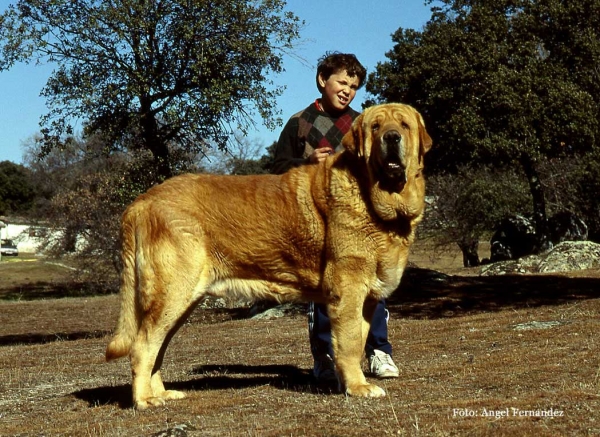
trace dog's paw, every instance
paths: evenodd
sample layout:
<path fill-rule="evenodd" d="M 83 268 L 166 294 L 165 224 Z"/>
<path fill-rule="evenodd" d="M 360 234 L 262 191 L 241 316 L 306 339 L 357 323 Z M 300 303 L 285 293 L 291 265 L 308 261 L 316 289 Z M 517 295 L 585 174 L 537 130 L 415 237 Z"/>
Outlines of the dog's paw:
<path fill-rule="evenodd" d="M 172 390 L 166 390 L 159 394 L 159 395 L 136 401 L 135 404 L 135 408 L 138 410 L 145 410 L 151 407 L 161 406 L 166 404 L 166 401 L 171 400 L 176 400 L 185 398 L 187 396 L 184 392 Z"/>
<path fill-rule="evenodd" d="M 135 401 L 135 408 L 140 411 L 142 411 L 146 410 L 151 407 L 155 407 L 165 405 L 166 401 L 161 397 L 151 397 L 143 400 L 139 400 Z"/>
<path fill-rule="evenodd" d="M 136 401 L 135 404 L 135 408 L 141 411 L 153 407 L 165 405 L 167 400 L 175 400 L 182 399 L 186 397 L 185 393 L 180 391 L 170 390 L 166 390 L 159 394 L 159 395 Z"/>
<path fill-rule="evenodd" d="M 380 387 L 372 384 L 362 384 L 346 388 L 346 392 L 349 396 L 362 397 L 371 397 L 375 398 L 384 397 L 386 394 L 384 390 Z"/>
<path fill-rule="evenodd" d="M 186 397 L 186 395 L 184 392 L 172 390 L 165 390 L 160 396 L 162 399 L 167 400 L 175 400 L 182 399 Z"/>

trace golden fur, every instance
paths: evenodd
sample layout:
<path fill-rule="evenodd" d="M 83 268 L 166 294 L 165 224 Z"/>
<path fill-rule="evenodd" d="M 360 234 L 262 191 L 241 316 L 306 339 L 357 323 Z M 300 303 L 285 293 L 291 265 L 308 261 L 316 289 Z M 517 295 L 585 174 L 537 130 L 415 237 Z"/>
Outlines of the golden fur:
<path fill-rule="evenodd" d="M 400 104 L 385 104 L 370 108 L 358 117 L 343 140 L 344 150 L 320 164 L 300 166 L 282 175 L 232 176 L 189 174 L 172 178 L 141 195 L 124 212 L 121 229 L 123 270 L 121 281 L 121 310 L 115 334 L 106 351 L 107 361 L 130 354 L 133 379 L 132 388 L 135 407 L 142 409 L 185 396 L 181 392 L 165 390 L 160 374 L 161 363 L 169 341 L 198 302 L 205 296 L 242 295 L 249 298 L 321 302 L 327 304 L 332 326 L 332 342 L 340 383 L 349 395 L 377 397 L 386 395 L 383 389 L 366 381 L 360 365 L 370 321 L 377 301 L 388 296 L 398 287 L 415 231 L 424 211 L 423 156 L 432 145 L 419 113 L 409 106 Z"/>

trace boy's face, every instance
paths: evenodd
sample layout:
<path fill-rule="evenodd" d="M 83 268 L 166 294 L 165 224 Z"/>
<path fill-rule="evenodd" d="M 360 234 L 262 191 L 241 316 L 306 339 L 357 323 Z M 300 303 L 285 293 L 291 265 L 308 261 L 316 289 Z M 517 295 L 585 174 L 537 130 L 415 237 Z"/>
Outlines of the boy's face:
<path fill-rule="evenodd" d="M 325 79 L 320 75 L 318 76 L 319 84 L 322 89 L 322 95 L 321 104 L 326 112 L 339 112 L 345 110 L 353 100 L 360 85 L 358 76 L 350 77 L 345 69 L 332 74 L 329 78 Z"/>

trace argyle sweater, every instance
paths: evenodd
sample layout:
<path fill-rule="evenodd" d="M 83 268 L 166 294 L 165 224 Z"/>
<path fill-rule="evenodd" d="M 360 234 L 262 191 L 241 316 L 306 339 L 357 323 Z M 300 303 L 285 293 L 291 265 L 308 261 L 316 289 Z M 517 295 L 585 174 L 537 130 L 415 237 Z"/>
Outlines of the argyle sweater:
<path fill-rule="evenodd" d="M 272 172 L 278 174 L 284 173 L 291 168 L 309 163 L 308 158 L 316 148 L 330 147 L 334 150 L 341 146 L 341 141 L 344 134 L 350 130 L 353 120 L 360 114 L 349 107 L 341 114 L 334 116 L 318 109 L 317 102 L 314 102 L 305 109 L 292 116 L 283 128 L 275 149 L 275 157 Z"/>

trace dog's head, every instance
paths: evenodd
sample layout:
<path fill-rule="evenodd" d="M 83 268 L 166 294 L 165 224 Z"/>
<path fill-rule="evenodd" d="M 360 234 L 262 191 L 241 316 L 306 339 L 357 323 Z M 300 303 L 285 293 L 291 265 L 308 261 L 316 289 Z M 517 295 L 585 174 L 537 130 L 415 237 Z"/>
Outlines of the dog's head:
<path fill-rule="evenodd" d="M 426 131 L 422 117 L 415 109 L 408 105 L 391 103 L 374 106 L 367 109 L 356 119 L 351 130 L 344 136 L 342 143 L 345 148 L 360 159 L 364 159 L 373 179 L 383 188 L 389 191 L 399 192 L 411 177 L 416 177 L 421 171 L 423 167 L 423 156 L 432 147 L 432 140 Z"/>

